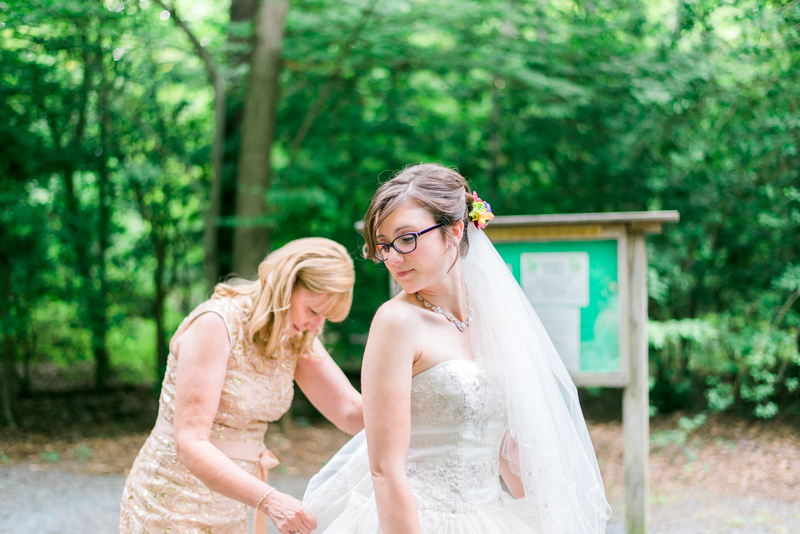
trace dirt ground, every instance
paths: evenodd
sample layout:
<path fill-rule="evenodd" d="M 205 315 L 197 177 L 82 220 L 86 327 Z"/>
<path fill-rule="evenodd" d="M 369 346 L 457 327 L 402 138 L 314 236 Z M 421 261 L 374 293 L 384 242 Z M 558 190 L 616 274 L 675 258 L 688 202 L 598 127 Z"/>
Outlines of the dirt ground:
<path fill-rule="evenodd" d="M 657 418 L 653 421 L 650 462 L 651 533 L 800 533 L 800 430 L 796 422 L 761 422 L 726 416 L 712 417 L 696 431 L 686 434 L 678 431 L 678 416 Z M 102 514 L 92 512 L 98 529 L 83 532 L 114 532 L 106 526 L 113 524 L 124 478 L 146 436 L 147 432 L 121 433 L 111 437 L 70 435 L 62 438 L 48 433 L 27 431 L 19 433 L 0 432 L 0 534 L 31 531 L 15 518 L 24 513 L 22 505 L 7 506 L 12 497 L 21 498 L 19 492 L 47 499 L 46 493 L 60 484 L 70 488 L 76 502 L 85 502 L 87 498 L 106 503 L 104 521 L 98 519 Z M 275 481 L 282 480 L 299 494 L 305 483 L 349 437 L 328 424 L 304 426 L 295 423 L 282 434 L 276 424 L 270 427 L 265 442 L 282 462 L 275 474 Z M 608 531 L 612 534 L 624 532 L 623 429 L 618 422 L 590 423 L 590 431 L 614 515 Z M 58 532 L 68 534 L 71 530 L 61 523 Z M 76 513 L 69 500 L 62 507 Z"/>
<path fill-rule="evenodd" d="M 732 417 L 714 417 L 680 443 L 680 435 L 664 446 L 656 446 L 677 429 L 677 416 L 654 420 L 651 435 L 650 476 L 651 493 L 658 501 L 658 495 L 690 487 L 741 497 L 756 496 L 800 504 L 800 429 L 795 422 L 780 423 L 745 420 Z M 4 430 L 0 435 L 0 465 L 26 464 L 33 471 L 55 467 L 74 474 L 126 474 L 149 432 L 140 432 L 112 437 L 71 437 L 61 438 L 41 433 L 13 433 Z M 282 462 L 277 472 L 285 475 L 308 477 L 315 473 L 350 438 L 329 424 L 323 423 L 312 426 L 291 425 L 284 435 L 277 425 L 270 425 L 265 442 Z M 619 422 L 588 424 L 610 501 L 624 496 L 623 433 Z"/>
<path fill-rule="evenodd" d="M 0 432 L 0 465 L 10 465 L 27 464 L 32 471 L 46 471 L 53 468 L 79 475 L 118 474 L 127 475 L 133 461 L 150 432 L 108 437 L 54 438 L 44 434 L 16 434 Z M 294 424 L 285 435 L 279 431 L 277 425 L 270 426 L 265 442 L 282 463 L 275 469 L 278 474 L 310 477 L 351 437 L 328 424 L 317 426 L 302 427 Z"/>
<path fill-rule="evenodd" d="M 676 433 L 678 416 L 655 419 L 651 428 L 650 481 L 651 500 L 657 502 L 667 495 L 691 489 L 735 497 L 753 497 L 783 501 L 797 505 L 800 512 L 800 427 L 794 422 L 749 421 L 733 417 L 720 416 L 709 419 L 704 426 L 687 436 L 683 443 L 672 443 L 659 447 L 654 445 Z M 622 426 L 618 423 L 590 424 L 590 432 L 610 501 L 624 499 L 623 438 Z"/>

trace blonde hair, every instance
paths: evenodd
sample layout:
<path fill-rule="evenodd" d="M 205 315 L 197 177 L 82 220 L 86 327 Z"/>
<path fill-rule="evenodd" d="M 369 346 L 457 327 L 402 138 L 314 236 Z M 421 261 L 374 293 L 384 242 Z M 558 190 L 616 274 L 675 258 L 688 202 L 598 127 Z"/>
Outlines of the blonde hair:
<path fill-rule="evenodd" d="M 287 347 L 295 354 L 302 356 L 308 355 L 313 339 L 322 332 L 322 325 L 317 333 L 308 331 L 288 339 L 286 334 L 290 319 L 288 317 L 293 287 L 302 287 L 314 293 L 330 295 L 320 311 L 325 318 L 338 323 L 346 318 L 351 308 L 355 278 L 353 260 L 342 245 L 325 238 L 305 238 L 292 241 L 269 254 L 259 265 L 257 280 L 235 278 L 215 286 L 212 298 L 248 296 L 253 304 L 246 312 L 245 334 L 260 350 L 265 358 L 278 358 L 284 355 Z"/>
<path fill-rule="evenodd" d="M 455 170 L 436 164 L 417 164 L 406 168 L 381 185 L 375 193 L 364 217 L 364 232 L 365 244 L 363 248 L 363 256 L 376 262 L 377 239 L 376 234 L 379 226 L 395 209 L 409 201 L 429 212 L 437 225 L 441 224 L 440 232 L 443 237 L 447 236 L 448 228 L 460 221 L 464 221 L 465 227 L 469 224 L 469 213 L 474 201 L 470 187 L 465 178 Z M 467 232 L 464 231 L 459 245 L 461 257 L 466 256 L 469 246 Z"/>

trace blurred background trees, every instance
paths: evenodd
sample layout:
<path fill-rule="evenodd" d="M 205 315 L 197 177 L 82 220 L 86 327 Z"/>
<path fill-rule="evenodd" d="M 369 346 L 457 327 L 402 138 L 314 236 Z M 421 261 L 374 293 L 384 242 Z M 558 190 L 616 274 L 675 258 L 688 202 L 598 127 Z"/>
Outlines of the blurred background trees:
<path fill-rule="evenodd" d="M 651 375 L 653 411 L 741 408 L 764 418 L 799 410 L 800 358 L 800 3 L 793 1 L 535 1 L 233 0 L 163 1 L 153 0 L 19 0 L 0 3 L 0 304 L 3 420 L 14 425 L 14 400 L 32 389 L 157 384 L 163 374 L 168 340 L 181 318 L 208 295 L 212 281 L 233 271 L 250 276 L 267 250 L 299 237 L 320 234 L 345 244 L 358 259 L 361 241 L 354 229 L 378 183 L 411 162 L 430 161 L 456 166 L 500 215 L 677 208 L 683 220 L 650 242 Z M 343 367 L 356 373 L 372 313 L 389 294 L 384 270 L 357 259 L 356 300 L 349 320 L 327 328 L 326 342 Z"/>

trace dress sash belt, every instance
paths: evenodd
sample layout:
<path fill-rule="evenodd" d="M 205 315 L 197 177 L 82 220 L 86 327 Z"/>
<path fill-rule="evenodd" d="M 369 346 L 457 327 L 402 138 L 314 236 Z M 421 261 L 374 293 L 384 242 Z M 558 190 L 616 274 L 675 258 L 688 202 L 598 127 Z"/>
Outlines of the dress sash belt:
<path fill-rule="evenodd" d="M 258 465 L 257 477 L 267 483 L 268 471 L 276 467 L 280 463 L 272 452 L 268 450 L 263 443 L 255 444 L 247 442 L 222 439 L 212 437 L 208 440 L 224 454 L 233 460 L 238 460 L 254 462 Z M 174 425 L 159 415 L 152 433 L 174 442 Z M 267 534 L 267 516 L 259 510 L 254 509 L 253 517 L 255 534 Z"/>

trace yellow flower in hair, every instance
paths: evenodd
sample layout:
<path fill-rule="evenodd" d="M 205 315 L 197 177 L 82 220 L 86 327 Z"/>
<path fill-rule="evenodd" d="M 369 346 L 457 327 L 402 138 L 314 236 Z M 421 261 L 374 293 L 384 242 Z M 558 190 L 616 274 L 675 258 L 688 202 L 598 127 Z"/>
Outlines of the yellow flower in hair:
<path fill-rule="evenodd" d="M 478 197 L 477 191 L 473 191 L 473 198 L 474 200 L 469 215 L 470 221 L 474 222 L 476 227 L 480 229 L 484 229 L 489 221 L 493 219 L 494 217 L 489 203 L 482 200 Z"/>

